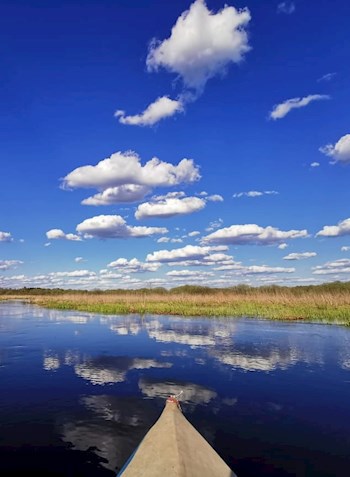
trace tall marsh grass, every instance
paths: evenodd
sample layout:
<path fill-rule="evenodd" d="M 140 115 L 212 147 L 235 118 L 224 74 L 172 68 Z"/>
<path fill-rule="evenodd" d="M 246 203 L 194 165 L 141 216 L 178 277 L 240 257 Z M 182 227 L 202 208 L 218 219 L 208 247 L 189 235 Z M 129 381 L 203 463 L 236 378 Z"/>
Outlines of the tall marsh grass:
<path fill-rule="evenodd" d="M 170 290 L 158 289 L 91 291 L 29 289 L 15 290 L 0 290 L 0 299 L 16 298 L 24 299 L 41 306 L 58 309 L 71 309 L 83 311 L 111 314 L 145 313 L 158 314 L 192 316 L 237 316 L 260 317 L 279 320 L 301 320 L 343 324 L 350 326 L 350 283 L 335 283 L 316 286 L 296 287 L 281 287 L 275 286 L 255 288 L 243 285 L 231 288 L 221 289 L 193 286 L 184 286 Z"/>

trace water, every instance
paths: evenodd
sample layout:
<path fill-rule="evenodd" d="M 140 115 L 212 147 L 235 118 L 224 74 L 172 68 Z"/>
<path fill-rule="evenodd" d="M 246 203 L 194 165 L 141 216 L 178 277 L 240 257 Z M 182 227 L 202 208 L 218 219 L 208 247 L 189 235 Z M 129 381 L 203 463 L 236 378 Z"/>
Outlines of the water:
<path fill-rule="evenodd" d="M 342 327 L 312 324 L 282 323 L 248 319 L 219 319 L 146 316 L 114 316 L 46 310 L 17 302 L 0 303 L 0 472 L 3 477 L 33 470 L 36 476 L 113 476 L 161 413 L 166 396 L 182 391 L 182 407 L 186 416 L 214 447 L 240 477 L 258 476 L 340 476 L 350 476 L 350 330 Z"/>

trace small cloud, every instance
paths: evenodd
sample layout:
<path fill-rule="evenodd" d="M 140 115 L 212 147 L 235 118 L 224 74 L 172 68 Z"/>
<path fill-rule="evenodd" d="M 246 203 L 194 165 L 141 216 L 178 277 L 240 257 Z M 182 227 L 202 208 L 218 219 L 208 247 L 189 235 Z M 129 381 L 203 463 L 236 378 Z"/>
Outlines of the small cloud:
<path fill-rule="evenodd" d="M 329 144 L 320 148 L 319 151 L 328 156 L 333 158 L 333 163 L 337 163 L 350 164 L 350 134 L 347 134 L 339 139 L 337 143 L 333 145 Z"/>
<path fill-rule="evenodd" d="M 44 247 L 48 247 L 51 246 L 51 242 L 46 242 L 44 245 Z"/>
<path fill-rule="evenodd" d="M 77 231 L 82 234 L 87 238 L 98 238 L 102 239 L 113 238 L 135 238 L 148 237 L 157 234 L 164 234 L 169 231 L 163 227 L 153 227 L 131 226 L 127 225 L 124 219 L 119 215 L 100 215 L 85 220 L 76 227 Z"/>
<path fill-rule="evenodd" d="M 291 253 L 284 257 L 282 258 L 285 260 L 299 260 L 311 258 L 317 256 L 317 253 L 313 252 L 305 252 L 301 253 Z"/>
<path fill-rule="evenodd" d="M 275 120 L 280 119 L 286 116 L 292 109 L 296 109 L 304 107 L 314 101 L 330 99 L 330 95 L 324 95 L 314 94 L 316 95 L 311 95 L 301 98 L 302 97 L 292 98 L 287 100 L 281 103 L 274 106 L 271 112 L 269 118 Z"/>
<path fill-rule="evenodd" d="M 294 2 L 290 1 L 284 1 L 280 3 L 279 3 L 277 7 L 277 13 L 291 14 L 295 12 L 296 9 L 295 4 Z"/>
<path fill-rule="evenodd" d="M 223 223 L 223 219 L 219 218 L 218 220 L 210 222 L 208 227 L 205 230 L 208 232 L 216 229 L 221 227 Z"/>
<path fill-rule="evenodd" d="M 338 74 L 334 72 L 332 73 L 328 73 L 324 75 L 319 78 L 318 78 L 317 82 L 328 82 L 332 80 L 332 79 Z"/>
<path fill-rule="evenodd" d="M 136 115 L 130 116 L 126 116 L 124 111 L 120 110 L 116 111 L 114 115 L 115 117 L 119 118 L 119 122 L 126 125 L 151 126 L 155 124 L 161 120 L 165 118 L 170 117 L 179 112 L 183 112 L 184 106 L 181 100 L 172 100 L 167 96 L 163 96 L 158 98 L 152 103 L 141 113 Z"/>
<path fill-rule="evenodd" d="M 189 232 L 188 235 L 190 237 L 192 237 L 200 235 L 200 232 L 198 231 L 191 231 L 193 232 Z"/>
<path fill-rule="evenodd" d="M 288 244 L 286 243 L 282 243 L 278 245 L 278 248 L 282 250 L 286 249 L 288 246 Z"/>
<path fill-rule="evenodd" d="M 337 274 L 341 274 L 345 273 L 350 274 L 350 259 L 341 259 L 331 262 L 327 262 L 323 265 L 315 267 L 312 268 L 313 272 L 311 273 L 318 275 Z"/>
<path fill-rule="evenodd" d="M 13 237 L 12 239 L 11 233 L 7 232 L 4 232 L 0 231 L 0 242 L 13 242 Z"/>
<path fill-rule="evenodd" d="M 310 165 L 310 167 L 315 168 L 320 166 L 320 163 L 318 162 L 312 162 Z"/>
<path fill-rule="evenodd" d="M 46 235 L 49 240 L 57 240 L 55 239 L 61 240 L 76 241 L 80 241 L 83 239 L 79 236 L 71 233 L 66 234 L 60 229 L 52 229 L 48 231 L 47 230 Z"/>
<path fill-rule="evenodd" d="M 216 202 L 220 202 L 224 201 L 223 197 L 221 195 L 217 194 L 212 194 L 214 195 L 207 196 L 206 199 L 208 201 Z"/>
<path fill-rule="evenodd" d="M 77 263 L 79 263 L 85 261 L 83 257 L 75 257 L 74 261 Z"/>
<path fill-rule="evenodd" d="M 139 219 L 152 218 L 167 218 L 175 216 L 188 214 L 202 210 L 206 204 L 205 200 L 195 197 L 185 197 L 181 198 L 175 197 L 171 196 L 166 196 L 154 197 L 152 201 L 143 203 L 139 205 L 135 213 L 135 218 Z"/>
<path fill-rule="evenodd" d="M 276 195 L 280 194 L 276 191 L 262 191 L 250 190 L 252 191 L 234 193 L 232 197 L 235 198 L 247 197 L 252 198 L 260 197 L 264 195 Z"/>
<path fill-rule="evenodd" d="M 323 237 L 336 237 L 350 235 L 350 218 L 344 220 L 339 222 L 337 225 L 325 226 L 318 233 L 317 231 L 316 237 L 320 236 Z"/>
<path fill-rule="evenodd" d="M 253 245 L 269 245 L 282 242 L 287 239 L 304 238 L 308 236 L 307 230 L 296 230 L 282 231 L 277 228 L 269 226 L 264 228 L 255 224 L 246 224 L 242 225 L 234 225 L 220 229 L 203 238 L 204 243 L 230 244 Z"/>
<path fill-rule="evenodd" d="M 23 264 L 24 262 L 20 260 L 0 260 L 0 270 L 2 271 L 6 271 L 10 269 L 14 269 L 18 267 L 16 266 Z"/>
<path fill-rule="evenodd" d="M 350 246 L 342 246 L 341 249 L 342 252 L 345 252 L 350 251 Z"/>

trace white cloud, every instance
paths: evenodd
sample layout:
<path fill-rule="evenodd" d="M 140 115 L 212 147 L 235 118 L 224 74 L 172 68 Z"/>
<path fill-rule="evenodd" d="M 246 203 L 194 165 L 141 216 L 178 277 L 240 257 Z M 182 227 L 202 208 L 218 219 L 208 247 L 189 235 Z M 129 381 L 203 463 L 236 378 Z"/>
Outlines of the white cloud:
<path fill-rule="evenodd" d="M 282 243 L 278 245 L 278 248 L 282 250 L 286 249 L 288 246 L 288 244 L 286 243 Z"/>
<path fill-rule="evenodd" d="M 163 67 L 181 77 L 186 87 L 201 91 L 208 80 L 224 70 L 231 63 L 239 63 L 243 58 L 245 53 L 249 51 L 248 38 L 245 28 L 251 19 L 248 9 L 238 10 L 231 6 L 225 6 L 222 10 L 215 14 L 208 9 L 204 0 L 196 0 L 190 7 L 188 11 L 183 12 L 172 29 L 170 37 L 161 42 L 153 40 L 150 47 L 147 59 L 147 66 L 149 71 L 156 70 Z"/>
<path fill-rule="evenodd" d="M 338 223 L 338 225 L 328 226 L 328 225 L 323 227 L 318 233 L 317 231 L 316 237 L 318 236 L 329 237 L 336 237 L 341 236 L 350 235 L 350 218 L 348 218 Z"/>
<path fill-rule="evenodd" d="M 4 271 L 15 268 L 19 265 L 23 264 L 23 261 L 17 260 L 0 260 L 0 270 Z"/>
<path fill-rule="evenodd" d="M 270 118 L 275 120 L 280 119 L 284 117 L 293 109 L 297 109 L 306 106 L 313 101 L 321 100 L 330 99 L 330 96 L 324 95 L 314 94 L 316 95 L 309 95 L 305 97 L 301 98 L 300 97 L 288 99 L 282 103 L 275 105 L 273 109 L 270 114 Z"/>
<path fill-rule="evenodd" d="M 12 242 L 13 240 L 11 233 L 7 232 L 0 231 L 0 242 Z"/>
<path fill-rule="evenodd" d="M 128 203 L 137 202 L 144 199 L 146 195 L 150 193 L 152 189 L 146 186 L 134 184 L 126 184 L 124 185 L 108 188 L 97 194 L 88 198 L 84 199 L 81 203 L 84 205 L 90 205 L 95 206 L 108 205 L 120 203 Z"/>
<path fill-rule="evenodd" d="M 193 232 L 189 232 L 188 235 L 190 237 L 192 237 L 200 235 L 200 232 L 198 231 L 191 231 Z"/>
<path fill-rule="evenodd" d="M 212 194 L 214 195 L 210 195 L 206 197 L 207 202 L 208 201 L 217 202 L 222 202 L 224 200 L 222 196 L 218 194 Z"/>
<path fill-rule="evenodd" d="M 277 7 L 277 12 L 279 13 L 292 14 L 295 10 L 296 8 L 294 2 L 290 1 L 284 1 L 280 3 L 279 3 Z"/>
<path fill-rule="evenodd" d="M 79 233 L 83 234 L 89 238 L 93 237 L 100 238 L 110 238 L 147 237 L 156 234 L 164 234 L 169 231 L 163 227 L 151 227 L 131 226 L 127 225 L 124 219 L 118 215 L 100 215 L 85 220 L 81 223 L 77 225 L 76 229 Z"/>
<path fill-rule="evenodd" d="M 332 262 L 328 262 L 321 266 L 313 267 L 313 274 L 322 275 L 332 274 L 345 273 L 350 273 L 350 259 L 340 259 Z"/>
<path fill-rule="evenodd" d="M 169 197 L 159 200 L 155 200 L 152 202 L 147 202 L 139 205 L 135 213 L 135 218 L 140 219 L 158 217 L 166 218 L 178 215 L 188 214 L 202 210 L 206 204 L 204 200 L 196 197 L 174 198 Z"/>
<path fill-rule="evenodd" d="M 172 100 L 167 96 L 163 96 L 158 98 L 152 103 L 140 114 L 135 115 L 131 116 L 126 116 L 125 111 L 121 110 L 116 111 L 115 117 L 119 118 L 119 122 L 126 125 L 151 126 L 155 124 L 161 120 L 165 118 L 170 117 L 177 113 L 182 112 L 184 108 L 183 103 L 179 100 Z"/>
<path fill-rule="evenodd" d="M 73 270 L 75 271 L 65 272 L 53 272 L 49 273 L 50 278 L 51 277 L 59 277 L 57 278 L 66 277 L 74 277 L 72 278 L 79 277 L 95 277 L 96 273 L 92 271 L 86 270 Z"/>
<path fill-rule="evenodd" d="M 226 250 L 228 247 L 221 247 L 199 246 L 187 245 L 186 247 L 170 250 L 160 250 L 147 255 L 146 260 L 148 262 L 156 262 L 165 263 L 181 261 L 188 260 L 198 260 L 202 259 L 210 254 L 210 252 L 215 251 Z"/>
<path fill-rule="evenodd" d="M 328 73 L 324 75 L 317 79 L 319 80 L 316 81 L 321 82 L 325 81 L 327 82 L 331 80 L 335 77 L 337 73 L 333 72 L 334 73 Z"/>
<path fill-rule="evenodd" d="M 215 221 L 210 222 L 208 227 L 205 230 L 208 232 L 216 229 L 220 227 L 223 223 L 223 219 L 220 218 Z"/>
<path fill-rule="evenodd" d="M 291 253 L 283 257 L 284 260 L 299 260 L 311 258 L 317 256 L 317 253 L 313 252 L 304 252 L 302 253 Z"/>
<path fill-rule="evenodd" d="M 84 257 L 75 257 L 74 261 L 77 263 L 85 261 L 83 258 Z"/>
<path fill-rule="evenodd" d="M 48 247 L 51 246 L 51 242 L 46 242 L 44 245 L 44 247 Z"/>
<path fill-rule="evenodd" d="M 70 233 L 66 234 L 60 229 L 52 229 L 48 231 L 47 230 L 46 235 L 49 240 L 54 240 L 59 239 L 71 241 L 80 241 L 82 240 L 80 236 Z"/>
<path fill-rule="evenodd" d="M 350 162 L 350 134 L 347 134 L 339 139 L 337 143 L 333 145 L 329 144 L 320 148 L 319 151 L 328 156 L 333 158 L 335 164 L 337 161 L 338 163 L 349 164 Z"/>
<path fill-rule="evenodd" d="M 310 167 L 315 168 L 320 166 L 320 163 L 316 162 L 312 162 L 310 165 Z"/>
<path fill-rule="evenodd" d="M 172 186 L 182 183 L 188 183 L 196 181 L 200 178 L 199 169 L 191 159 L 183 159 L 176 165 L 164 162 L 155 157 L 142 166 L 140 158 L 135 152 L 117 152 L 93 166 L 90 165 L 79 167 L 68 174 L 63 180 L 63 186 L 69 188 L 89 188 L 106 189 L 124 185 L 128 185 L 133 184 L 151 187 Z"/>
<path fill-rule="evenodd" d="M 247 275 L 252 274 L 262 274 L 281 273 L 293 273 L 295 272 L 295 268 L 274 267 L 270 267 L 265 265 L 261 266 L 257 266 L 253 265 L 255 266 L 248 266 L 242 267 L 239 271 L 239 273 L 242 273 Z"/>
<path fill-rule="evenodd" d="M 119 258 L 116 260 L 111 262 L 106 266 L 116 270 L 124 272 L 132 273 L 149 272 L 154 272 L 158 270 L 161 265 L 158 263 L 144 263 L 135 258 L 128 260 L 125 258 Z"/>
<path fill-rule="evenodd" d="M 180 238 L 174 238 L 166 237 L 162 237 L 158 239 L 157 238 L 157 243 L 181 243 L 184 241 Z"/>
<path fill-rule="evenodd" d="M 199 278 L 205 278 L 209 276 L 213 276 L 215 274 L 212 272 L 195 271 L 189 270 L 172 270 L 174 271 L 167 272 L 166 275 L 171 277 L 186 278 L 190 277 Z"/>
<path fill-rule="evenodd" d="M 240 198 L 244 196 L 251 198 L 259 197 L 265 195 L 276 195 L 280 194 L 276 191 L 259 191 L 251 190 L 253 191 L 243 192 L 234 193 L 232 198 Z"/>
<path fill-rule="evenodd" d="M 341 251 L 345 252 L 350 251 L 350 246 L 342 246 L 341 249 Z"/>
<path fill-rule="evenodd" d="M 281 242 L 288 239 L 303 238 L 308 235 L 306 230 L 296 230 L 282 231 L 271 226 L 266 227 L 262 227 L 255 224 L 245 224 L 243 225 L 234 225 L 220 229 L 203 238 L 203 242 L 223 244 L 243 244 L 241 245 L 249 244 L 268 245 Z"/>

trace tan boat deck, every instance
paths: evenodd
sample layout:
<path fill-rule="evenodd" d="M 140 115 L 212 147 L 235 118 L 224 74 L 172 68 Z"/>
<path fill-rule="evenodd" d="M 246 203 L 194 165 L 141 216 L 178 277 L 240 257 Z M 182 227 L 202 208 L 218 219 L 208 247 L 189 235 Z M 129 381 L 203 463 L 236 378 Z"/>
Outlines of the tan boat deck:
<path fill-rule="evenodd" d="M 158 420 L 146 435 L 127 467 L 120 477 L 237 477 L 233 472 L 203 437 L 187 420 L 179 409 L 176 403 L 168 400 L 162 414 Z"/>

